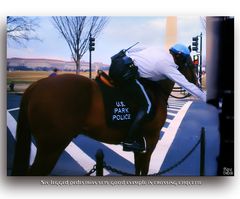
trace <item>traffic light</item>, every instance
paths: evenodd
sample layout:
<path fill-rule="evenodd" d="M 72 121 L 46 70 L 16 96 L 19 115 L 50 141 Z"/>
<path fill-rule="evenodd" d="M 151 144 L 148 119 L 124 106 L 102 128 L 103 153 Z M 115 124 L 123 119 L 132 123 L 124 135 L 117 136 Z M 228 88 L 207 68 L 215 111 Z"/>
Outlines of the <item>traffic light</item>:
<path fill-rule="evenodd" d="M 192 50 L 198 52 L 198 36 L 194 37 L 192 39 Z"/>
<path fill-rule="evenodd" d="M 193 55 L 193 63 L 196 65 L 200 64 L 199 63 L 199 56 L 197 55 Z"/>
<path fill-rule="evenodd" d="M 94 51 L 95 49 L 95 38 L 90 37 L 89 40 L 89 49 L 90 51 Z"/>

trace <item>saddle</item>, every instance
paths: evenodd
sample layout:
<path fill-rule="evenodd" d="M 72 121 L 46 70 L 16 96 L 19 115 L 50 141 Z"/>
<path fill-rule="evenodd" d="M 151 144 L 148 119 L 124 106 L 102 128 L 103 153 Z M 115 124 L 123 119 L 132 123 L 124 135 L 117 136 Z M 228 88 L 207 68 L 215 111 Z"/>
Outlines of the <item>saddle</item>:
<path fill-rule="evenodd" d="M 103 96 L 104 103 L 106 115 L 106 120 L 109 126 L 116 128 L 125 128 L 130 127 L 135 118 L 136 114 L 140 107 L 139 106 L 136 101 L 134 101 L 128 96 L 124 93 L 124 88 L 116 86 L 113 81 L 103 70 L 98 70 L 95 80 L 99 86 Z"/>
<path fill-rule="evenodd" d="M 112 88 L 115 87 L 114 82 L 110 77 L 110 76 L 107 75 L 104 71 L 100 70 L 99 71 L 98 69 L 97 74 L 95 79 L 97 83 L 101 83 L 108 87 Z"/>

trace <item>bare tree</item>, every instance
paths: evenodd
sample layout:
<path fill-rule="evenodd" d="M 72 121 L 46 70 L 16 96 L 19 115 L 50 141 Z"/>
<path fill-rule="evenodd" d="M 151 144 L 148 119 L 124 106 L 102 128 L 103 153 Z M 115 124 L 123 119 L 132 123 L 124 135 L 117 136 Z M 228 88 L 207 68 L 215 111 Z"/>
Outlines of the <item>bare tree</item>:
<path fill-rule="evenodd" d="M 39 26 L 37 17 L 33 17 L 15 16 L 7 16 L 7 33 L 8 43 L 12 41 L 13 41 L 20 45 L 25 47 L 25 42 L 32 40 L 41 40 L 37 37 L 36 30 Z"/>
<path fill-rule="evenodd" d="M 56 28 L 64 38 L 66 41 L 70 49 L 72 57 L 76 65 L 76 72 L 78 75 L 80 68 L 80 61 L 83 55 L 88 51 L 89 45 L 89 38 L 91 33 L 92 37 L 97 37 L 106 24 L 109 18 L 105 17 L 101 17 L 73 16 L 63 16 L 61 17 L 52 17 L 53 23 Z"/>

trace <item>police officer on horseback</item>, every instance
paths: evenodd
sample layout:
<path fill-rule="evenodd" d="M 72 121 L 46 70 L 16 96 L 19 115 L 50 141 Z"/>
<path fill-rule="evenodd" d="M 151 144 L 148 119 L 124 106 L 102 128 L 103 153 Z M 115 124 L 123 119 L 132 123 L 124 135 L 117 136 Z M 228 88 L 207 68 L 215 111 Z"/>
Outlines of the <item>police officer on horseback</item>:
<path fill-rule="evenodd" d="M 123 50 L 118 53 L 111 58 L 111 65 L 109 71 L 109 75 L 117 85 L 122 86 L 129 96 L 138 101 L 140 108 L 137 113 L 135 119 L 130 128 L 126 139 L 123 143 L 123 150 L 126 151 L 142 152 L 142 153 L 146 152 L 146 143 L 145 138 L 143 138 L 137 133 L 141 125 L 145 118 L 150 112 L 152 106 L 150 100 L 144 87 L 138 79 L 142 78 L 157 82 L 165 79 L 169 79 L 181 86 L 190 93 L 194 95 L 203 101 L 206 101 L 206 94 L 194 84 L 189 82 L 178 70 L 179 67 L 185 65 L 190 55 L 190 50 L 185 45 L 179 44 L 175 44 L 170 48 L 168 52 L 158 47 L 138 48 Z"/>

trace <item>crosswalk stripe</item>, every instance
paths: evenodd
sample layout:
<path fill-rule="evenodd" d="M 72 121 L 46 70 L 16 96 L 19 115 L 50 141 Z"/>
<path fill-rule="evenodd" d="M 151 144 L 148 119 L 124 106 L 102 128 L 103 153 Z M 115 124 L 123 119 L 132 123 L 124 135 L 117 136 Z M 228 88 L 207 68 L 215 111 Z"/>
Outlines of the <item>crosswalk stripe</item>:
<path fill-rule="evenodd" d="M 173 107 L 175 108 L 167 108 L 168 111 L 179 111 L 180 109 L 181 108 L 177 108 Z"/>
<path fill-rule="evenodd" d="M 187 102 L 178 113 L 169 126 L 166 130 L 164 135 L 160 141 L 159 140 L 154 151 L 151 157 L 150 165 L 149 169 L 149 173 L 154 173 L 159 171 L 163 162 L 170 147 L 176 135 L 178 129 L 181 123 L 181 122 L 185 115 L 192 102 Z"/>
<path fill-rule="evenodd" d="M 167 123 L 171 123 L 172 120 L 167 118 L 166 121 Z"/>
<path fill-rule="evenodd" d="M 8 112 L 15 111 L 21 109 L 18 107 L 16 108 L 8 109 Z"/>
<path fill-rule="evenodd" d="M 167 108 L 180 108 L 186 103 L 182 104 L 168 104 L 169 107 Z"/>
<path fill-rule="evenodd" d="M 15 140 L 16 138 L 16 131 L 17 123 L 15 119 L 13 117 L 9 112 L 9 109 L 7 112 L 7 126 L 9 129 L 11 133 L 14 138 Z M 30 160 L 30 164 L 31 166 L 35 158 L 37 149 L 36 148 L 34 144 L 32 142 L 31 145 L 31 149 Z"/>
<path fill-rule="evenodd" d="M 134 164 L 134 154 L 129 152 L 126 152 L 122 150 L 122 146 L 120 145 L 116 145 L 112 144 L 102 143 L 104 145 L 115 152 L 119 155 L 123 157 L 123 158 L 127 160 L 133 164 Z"/>
<path fill-rule="evenodd" d="M 176 116 L 178 114 L 176 113 L 167 112 L 167 115 L 174 116 Z"/>
<path fill-rule="evenodd" d="M 167 128 L 163 127 L 162 127 L 161 131 L 166 132 L 167 130 Z"/>
<path fill-rule="evenodd" d="M 94 160 L 84 152 L 75 144 L 72 141 L 66 148 L 65 150 L 79 165 L 87 172 L 91 170 L 96 163 L 95 160 Z M 109 173 L 105 168 L 104 171 L 104 175 L 108 175 Z"/>

